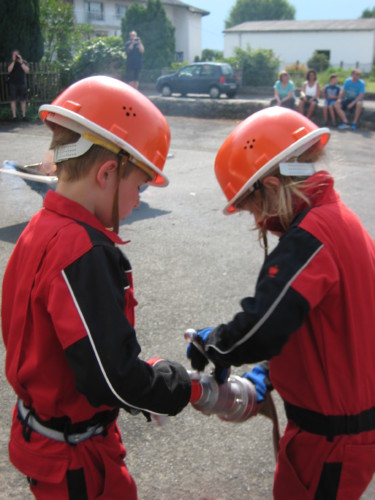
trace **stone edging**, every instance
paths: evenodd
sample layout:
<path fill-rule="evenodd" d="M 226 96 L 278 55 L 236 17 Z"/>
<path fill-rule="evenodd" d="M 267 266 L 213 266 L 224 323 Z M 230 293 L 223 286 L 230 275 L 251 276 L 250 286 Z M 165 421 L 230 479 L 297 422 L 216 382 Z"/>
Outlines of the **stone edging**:
<path fill-rule="evenodd" d="M 149 96 L 149 99 L 159 108 L 161 112 L 167 116 L 178 116 L 202 118 L 223 119 L 235 119 L 242 120 L 258 110 L 263 109 L 269 106 L 270 99 L 242 99 L 241 97 L 232 99 L 189 98 L 173 97 Z M 366 107 L 366 100 L 364 106 L 359 123 L 359 127 L 371 130 L 375 130 L 375 107 L 372 103 Z M 314 115 L 313 119 L 317 124 L 321 123 L 323 119 L 321 106 L 319 106 Z"/>

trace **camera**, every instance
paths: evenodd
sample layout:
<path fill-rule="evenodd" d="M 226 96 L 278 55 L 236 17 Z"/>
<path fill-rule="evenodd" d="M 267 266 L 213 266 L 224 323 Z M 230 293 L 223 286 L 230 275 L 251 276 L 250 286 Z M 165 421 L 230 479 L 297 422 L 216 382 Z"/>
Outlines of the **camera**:
<path fill-rule="evenodd" d="M 139 37 L 136 37 L 134 40 L 135 42 L 139 42 L 140 41 Z"/>

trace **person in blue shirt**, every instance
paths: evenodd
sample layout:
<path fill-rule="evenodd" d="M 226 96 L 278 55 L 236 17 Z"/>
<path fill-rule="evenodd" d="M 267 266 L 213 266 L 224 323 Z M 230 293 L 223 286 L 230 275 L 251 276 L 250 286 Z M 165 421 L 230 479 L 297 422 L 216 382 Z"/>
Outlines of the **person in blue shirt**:
<path fill-rule="evenodd" d="M 360 77 L 360 69 L 356 69 L 352 71 L 351 76 L 345 82 L 340 92 L 339 97 L 334 106 L 343 123 L 337 127 L 341 130 L 350 128 L 350 126 L 345 111 L 354 110 L 354 118 L 351 127 L 352 131 L 357 129 L 357 124 L 362 108 L 365 89 L 365 83 Z"/>
<path fill-rule="evenodd" d="M 338 79 L 337 74 L 331 74 L 330 77 L 329 83 L 325 85 L 324 90 L 324 97 L 325 99 L 323 109 L 323 117 L 324 119 L 323 126 L 326 126 L 328 123 L 328 112 L 331 119 L 332 126 L 336 126 L 335 111 L 334 106 L 339 96 L 341 88 L 338 84 Z"/>
<path fill-rule="evenodd" d="M 281 71 L 279 74 L 279 80 L 275 83 L 274 88 L 274 98 L 271 103 L 271 104 L 280 106 L 292 109 L 294 109 L 295 97 L 295 87 L 293 81 L 289 77 L 288 73 L 285 71 Z"/>

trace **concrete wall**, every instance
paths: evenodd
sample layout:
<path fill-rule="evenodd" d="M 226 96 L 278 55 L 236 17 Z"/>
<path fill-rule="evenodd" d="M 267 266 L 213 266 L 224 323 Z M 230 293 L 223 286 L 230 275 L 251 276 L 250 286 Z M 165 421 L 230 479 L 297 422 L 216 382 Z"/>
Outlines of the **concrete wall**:
<path fill-rule="evenodd" d="M 243 99 L 239 98 L 233 99 L 186 98 L 172 97 L 167 98 L 158 96 L 149 96 L 149 99 L 159 108 L 161 112 L 167 116 L 175 116 L 192 117 L 210 119 L 228 119 L 243 120 L 253 113 L 270 106 L 270 99 Z M 370 102 L 365 102 L 359 121 L 359 129 L 375 130 L 375 105 Z M 322 105 L 322 101 L 311 119 L 319 126 L 323 122 Z"/>
<path fill-rule="evenodd" d="M 358 67 L 365 71 L 370 71 L 375 61 L 375 31 L 333 31 L 329 32 L 319 31 L 299 32 L 295 31 L 281 32 L 260 32 L 225 33 L 224 42 L 224 56 L 229 57 L 233 55 L 235 46 L 246 50 L 248 44 L 253 49 L 272 49 L 274 53 L 280 60 L 280 69 L 297 61 L 305 65 L 315 50 L 330 50 L 330 62 L 331 66 L 339 67 L 342 62 L 344 68 Z"/>

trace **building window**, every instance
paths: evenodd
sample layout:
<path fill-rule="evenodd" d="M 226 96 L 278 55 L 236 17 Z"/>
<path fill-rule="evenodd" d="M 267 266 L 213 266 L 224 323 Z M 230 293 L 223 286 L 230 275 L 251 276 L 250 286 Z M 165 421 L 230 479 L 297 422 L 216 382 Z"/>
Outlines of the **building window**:
<path fill-rule="evenodd" d="M 175 61 L 178 62 L 183 62 L 184 60 L 184 52 L 182 51 L 177 51 L 179 52 L 175 52 Z"/>
<path fill-rule="evenodd" d="M 104 20 L 104 6 L 102 2 L 90 1 L 86 1 L 85 4 L 85 11 L 86 17 L 88 21 L 96 20 Z"/>
<path fill-rule="evenodd" d="M 116 18 L 118 19 L 122 19 L 124 16 L 125 18 L 126 10 L 126 6 L 121 4 L 116 4 L 115 6 Z"/>

